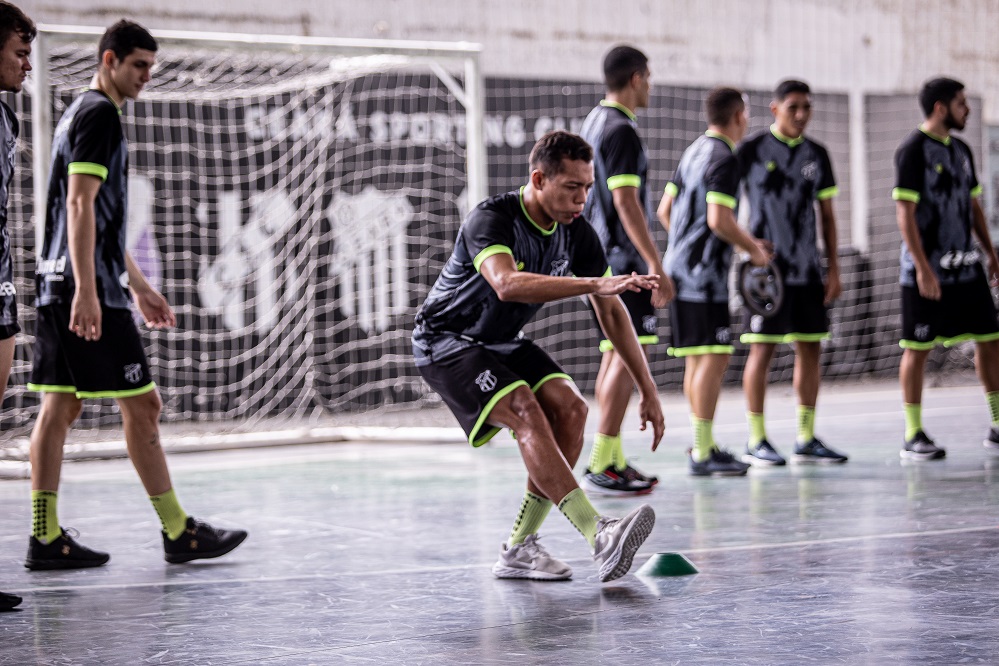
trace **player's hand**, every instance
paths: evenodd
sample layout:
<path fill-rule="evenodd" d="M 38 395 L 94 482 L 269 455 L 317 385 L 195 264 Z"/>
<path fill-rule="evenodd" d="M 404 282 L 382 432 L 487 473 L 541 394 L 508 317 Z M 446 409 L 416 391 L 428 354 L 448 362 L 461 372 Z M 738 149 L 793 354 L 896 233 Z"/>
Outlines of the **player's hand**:
<path fill-rule="evenodd" d="M 669 276 L 664 274 L 660 279 L 658 287 L 652 291 L 652 296 L 651 301 L 654 308 L 664 308 L 675 297 L 675 285 L 673 281 Z"/>
<path fill-rule="evenodd" d="M 773 259 L 773 247 L 771 242 L 767 240 L 754 238 L 752 250 L 749 255 L 749 260 L 752 265 L 757 266 L 765 266 Z"/>
<path fill-rule="evenodd" d="M 917 269 L 916 274 L 917 285 L 920 296 L 929 300 L 937 301 L 941 299 L 942 293 L 939 281 L 935 273 L 932 269 L 923 270 L 921 271 Z"/>
<path fill-rule="evenodd" d="M 140 292 L 133 292 L 138 310 L 142 315 L 147 326 L 154 329 L 162 329 L 174 327 L 176 323 L 176 316 L 165 298 L 155 288 Z"/>
<path fill-rule="evenodd" d="M 626 291 L 638 292 L 644 290 L 654 290 L 659 286 L 660 280 L 660 276 L 655 274 L 643 275 L 639 275 L 633 272 L 631 275 L 622 275 L 599 279 L 597 291 L 593 293 L 599 296 L 609 296 L 618 295 Z"/>
<path fill-rule="evenodd" d="M 84 295 L 77 291 L 72 300 L 69 327 L 70 331 L 87 341 L 96 341 L 100 339 L 102 334 L 102 312 L 100 302 L 95 292 Z"/>
<path fill-rule="evenodd" d="M 827 275 L 825 287 L 824 304 L 827 306 L 840 297 L 842 293 L 842 285 L 838 269 L 836 270 L 830 270 Z"/>
<path fill-rule="evenodd" d="M 640 394 L 639 412 L 640 420 L 639 430 L 645 431 L 648 423 L 652 423 L 653 434 L 652 451 L 656 450 L 663 436 L 665 428 L 664 419 L 660 402 L 657 394 L 653 391 L 648 394 Z"/>

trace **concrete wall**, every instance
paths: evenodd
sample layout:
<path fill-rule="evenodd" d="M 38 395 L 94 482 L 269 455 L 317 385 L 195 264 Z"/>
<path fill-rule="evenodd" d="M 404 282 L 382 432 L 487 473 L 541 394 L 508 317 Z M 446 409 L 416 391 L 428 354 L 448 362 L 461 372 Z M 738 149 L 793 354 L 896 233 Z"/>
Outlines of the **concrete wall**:
<path fill-rule="evenodd" d="M 776 80 L 792 75 L 804 78 L 823 91 L 912 92 L 927 77 L 943 72 L 964 80 L 984 101 L 984 119 L 999 124 L 999 0 L 716 0 L 712 2 L 680 2 L 676 0 L 620 0 L 616 2 L 530 0 L 434 0 L 419 2 L 408 0 L 283 0 L 225 0 L 213 3 L 196 0 L 73 0 L 20 0 L 23 7 L 37 20 L 50 23 L 103 25 L 125 15 L 153 28 L 318 35 L 341 37 L 476 41 L 486 46 L 483 61 L 486 75 L 591 80 L 598 78 L 600 58 L 610 45 L 623 41 L 634 43 L 650 53 L 655 79 L 663 83 L 708 85 L 727 83 L 768 90 Z"/>

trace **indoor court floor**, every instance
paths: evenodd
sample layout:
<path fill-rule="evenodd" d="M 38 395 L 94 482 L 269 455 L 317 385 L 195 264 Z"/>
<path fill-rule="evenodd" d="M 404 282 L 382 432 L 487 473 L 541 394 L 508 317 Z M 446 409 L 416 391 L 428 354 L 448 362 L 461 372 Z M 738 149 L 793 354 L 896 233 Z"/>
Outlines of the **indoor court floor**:
<path fill-rule="evenodd" d="M 923 422 L 949 454 L 944 462 L 905 464 L 898 457 L 902 426 L 899 392 L 892 382 L 824 386 L 817 418 L 818 436 L 852 456 L 847 465 L 753 469 L 746 478 L 689 478 L 683 457 L 691 436 L 683 397 L 666 393 L 667 436 L 655 455 L 629 416 L 624 447 L 641 469 L 660 475 L 660 485 L 646 500 L 657 510 L 656 528 L 637 556 L 632 575 L 600 585 L 583 538 L 555 511 L 541 531 L 546 548 L 574 566 L 574 580 L 555 584 L 496 579 L 489 570 L 519 508 L 525 474 L 514 441 L 504 434 L 480 451 L 458 443 L 326 444 L 170 456 L 177 494 L 190 514 L 251 532 L 245 544 L 225 558 L 191 565 L 167 565 L 162 558 L 158 522 L 127 460 L 66 463 L 60 498 L 60 521 L 81 531 L 81 542 L 113 555 L 105 568 L 68 572 L 30 572 L 22 567 L 29 525 L 28 481 L 0 480 L 0 589 L 25 597 L 19 610 L 0 614 L 0 665 L 299 664 L 922 664 L 997 663 L 999 650 L 999 458 L 982 447 L 989 421 L 981 389 L 968 378 L 926 392 Z M 791 388 L 778 384 L 768 394 L 768 432 L 777 449 L 789 454 L 795 419 Z M 741 448 L 746 430 L 741 392 L 724 394 L 714 433 L 721 444 Z M 633 572 L 656 552 L 683 552 L 701 571 L 685 577 L 636 578 Z M 636 499 L 592 497 L 600 511 L 621 516 L 636 504 Z"/>

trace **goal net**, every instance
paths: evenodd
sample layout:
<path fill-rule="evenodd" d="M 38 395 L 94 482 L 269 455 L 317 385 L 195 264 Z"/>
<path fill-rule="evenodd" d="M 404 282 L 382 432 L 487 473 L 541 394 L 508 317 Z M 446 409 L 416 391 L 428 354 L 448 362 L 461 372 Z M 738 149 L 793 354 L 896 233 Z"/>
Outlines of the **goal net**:
<path fill-rule="evenodd" d="M 482 92 L 475 44 L 338 41 L 302 38 L 156 33 L 160 47 L 152 80 L 138 100 L 125 103 L 123 121 L 129 145 L 129 247 L 138 264 L 171 303 L 179 320 L 175 330 L 144 332 L 151 369 L 164 400 L 164 421 L 225 421 L 246 425 L 265 417 L 300 418 L 317 413 L 422 399 L 425 390 L 410 360 L 409 320 L 446 258 L 467 200 L 486 196 L 481 143 Z M 13 380 L 2 415 L 5 431 L 24 433 L 37 409 L 37 396 L 23 390 L 30 367 L 34 322 L 34 257 L 40 220 L 30 192 L 44 196 L 45 183 L 30 176 L 45 172 L 53 125 L 94 73 L 100 31 L 42 29 L 36 44 L 36 87 L 29 106 L 21 99 L 22 155 L 11 209 L 22 325 Z M 86 428 L 119 421 L 112 401 L 89 401 L 80 423 Z"/>

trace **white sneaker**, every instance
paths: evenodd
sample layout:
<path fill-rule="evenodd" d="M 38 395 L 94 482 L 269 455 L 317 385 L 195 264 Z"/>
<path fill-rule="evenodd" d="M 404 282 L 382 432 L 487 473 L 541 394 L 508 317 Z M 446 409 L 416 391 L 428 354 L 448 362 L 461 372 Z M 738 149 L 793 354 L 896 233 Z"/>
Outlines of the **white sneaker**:
<path fill-rule="evenodd" d="M 567 580 L 572 577 L 572 570 L 569 565 L 551 556 L 539 542 L 537 534 L 527 535 L 523 543 L 510 546 L 506 543 L 502 543 L 498 562 L 493 566 L 492 571 L 497 578 L 542 580 L 546 581 Z"/>
<path fill-rule="evenodd" d="M 646 504 L 637 508 L 623 518 L 619 519 L 602 517 L 598 520 L 593 559 L 599 566 L 599 575 L 601 582 L 607 582 L 621 577 L 629 571 L 635 554 L 652 531 L 655 521 L 655 515 L 652 507 Z"/>

